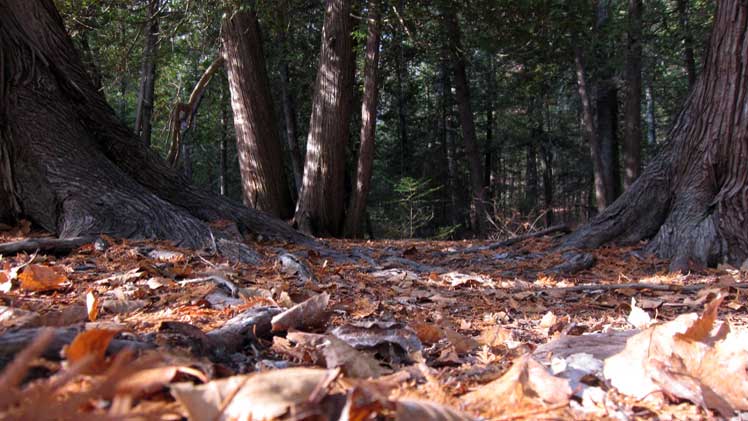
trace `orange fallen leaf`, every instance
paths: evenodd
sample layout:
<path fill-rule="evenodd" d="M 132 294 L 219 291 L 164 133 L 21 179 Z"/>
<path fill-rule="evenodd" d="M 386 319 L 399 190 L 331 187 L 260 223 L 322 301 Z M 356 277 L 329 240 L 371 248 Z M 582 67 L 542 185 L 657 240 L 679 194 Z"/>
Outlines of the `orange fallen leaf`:
<path fill-rule="evenodd" d="M 97 296 L 92 291 L 88 291 L 86 295 L 86 301 L 87 313 L 90 321 L 96 321 L 99 311 L 99 300 Z"/>
<path fill-rule="evenodd" d="M 413 321 L 408 324 L 415 332 L 418 337 L 423 343 L 428 344 L 433 344 L 439 341 L 444 336 L 444 332 L 436 325 L 424 322 Z"/>
<path fill-rule="evenodd" d="M 92 358 L 92 361 L 84 374 L 97 374 L 103 372 L 107 367 L 107 363 L 105 355 L 107 349 L 113 337 L 119 333 L 119 330 L 101 329 L 91 329 L 78 334 L 66 349 L 66 358 L 69 363 L 73 364 L 87 358 Z"/>
<path fill-rule="evenodd" d="M 20 284 L 21 288 L 26 290 L 39 292 L 44 291 L 58 290 L 61 289 L 61 284 L 68 280 L 66 274 L 62 269 L 39 265 L 28 265 L 19 276 Z"/>
<path fill-rule="evenodd" d="M 12 283 L 10 278 L 7 274 L 6 272 L 0 271 L 0 292 L 5 293 L 9 292 L 12 288 Z"/>

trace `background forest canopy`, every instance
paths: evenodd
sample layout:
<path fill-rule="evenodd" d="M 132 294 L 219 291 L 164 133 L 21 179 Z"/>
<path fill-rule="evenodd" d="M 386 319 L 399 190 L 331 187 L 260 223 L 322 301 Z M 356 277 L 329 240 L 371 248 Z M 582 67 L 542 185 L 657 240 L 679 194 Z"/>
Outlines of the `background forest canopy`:
<path fill-rule="evenodd" d="M 390 0 L 381 2 L 381 39 L 378 80 L 379 92 L 372 177 L 367 209 L 367 231 L 377 238 L 421 237 L 458 238 L 479 232 L 498 237 L 545 225 L 584 222 L 629 186 L 629 168 L 641 168 L 657 151 L 695 81 L 701 65 L 714 13 L 711 0 L 650 0 L 641 7 L 640 96 L 637 107 L 627 107 L 631 42 L 630 2 L 606 0 L 517 0 L 421 1 Z M 217 69 L 203 92 L 192 91 L 221 53 L 223 20 L 238 7 L 231 2 L 175 0 L 56 0 L 56 5 L 92 79 L 124 123 L 199 186 L 245 202 L 226 66 Z M 253 1 L 275 119 L 269 129 L 281 143 L 285 184 L 292 200 L 297 199 L 308 128 L 313 106 L 313 91 L 320 58 L 325 5 L 321 0 Z M 348 197 L 354 189 L 362 119 L 360 110 L 364 94 L 364 52 L 370 3 L 353 1 L 353 52 L 356 62 L 345 166 L 345 190 Z M 576 69 L 581 56 L 589 88 L 595 129 L 601 142 L 604 170 L 611 175 L 605 202 L 597 198 Z M 470 213 L 475 212 L 475 179 L 464 130 L 464 91 L 474 126 L 487 226 L 480 231 Z M 628 162 L 625 145 L 627 119 L 637 119 L 641 162 Z M 466 65 L 466 89 L 460 87 L 459 66 Z M 178 151 L 173 144 L 175 135 L 180 141 Z M 445 19 L 451 12 L 457 20 Z"/>

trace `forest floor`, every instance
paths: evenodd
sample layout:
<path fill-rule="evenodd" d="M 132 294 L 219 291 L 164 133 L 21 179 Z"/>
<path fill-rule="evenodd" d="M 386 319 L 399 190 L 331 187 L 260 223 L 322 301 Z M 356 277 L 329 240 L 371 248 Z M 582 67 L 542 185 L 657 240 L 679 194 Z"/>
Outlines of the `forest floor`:
<path fill-rule="evenodd" d="M 604 248 L 570 256 L 554 250 L 554 238 L 538 236 L 503 248 L 489 241 L 324 241 L 332 254 L 285 244 L 252 245 L 262 257 L 258 264 L 232 263 L 211 253 L 179 249 L 163 243 L 106 239 L 59 256 L 31 252 L 3 256 L 0 280 L 0 388 L 0 419 L 74 418 L 78 419 L 329 419 L 362 420 L 380 417 L 411 421 L 473 419 L 699 419 L 731 415 L 733 410 L 746 410 L 748 349 L 743 329 L 748 319 L 744 275 L 735 267 L 695 268 L 688 274 L 668 274 L 667 263 L 632 248 Z M 0 234 L 2 243 L 39 235 L 20 227 Z M 588 262 L 569 270 L 568 260 Z"/>

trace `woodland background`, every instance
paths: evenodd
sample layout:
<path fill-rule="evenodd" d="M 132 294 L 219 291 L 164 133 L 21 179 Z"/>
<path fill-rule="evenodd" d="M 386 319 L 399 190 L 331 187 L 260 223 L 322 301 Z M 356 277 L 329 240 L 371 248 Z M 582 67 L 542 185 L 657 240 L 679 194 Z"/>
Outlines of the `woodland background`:
<path fill-rule="evenodd" d="M 606 205 L 625 188 L 627 166 L 641 167 L 656 152 L 695 81 L 711 27 L 714 5 L 709 1 L 648 0 L 641 10 L 641 91 L 639 108 L 626 107 L 631 23 L 628 2 L 603 0 L 594 2 L 473 0 L 456 9 L 457 31 L 444 23 L 442 3 L 393 0 L 382 3 L 381 52 L 379 67 L 379 98 L 371 191 L 369 195 L 367 234 L 376 238 L 462 238 L 480 233 L 500 238 L 545 225 L 584 222 L 598 211 L 593 172 L 575 71 L 575 53 L 582 52 L 596 120 L 595 128 L 603 146 L 604 169 L 613 176 Z M 72 1 L 55 1 L 93 79 L 119 117 L 164 157 L 170 154 L 172 118 L 178 104 L 186 104 L 195 85 L 219 54 L 224 7 L 220 2 L 179 0 L 115 1 Z M 294 200 L 300 179 L 294 177 L 293 146 L 304 156 L 315 77 L 318 65 L 324 9 L 321 1 L 281 0 L 255 3 L 279 136 L 284 141 L 283 164 Z M 181 132 L 182 144 L 174 164 L 196 184 L 235 199 L 242 199 L 242 185 L 226 70 L 220 68 L 199 99 L 194 122 Z M 472 191 L 455 86 L 455 56 L 461 56 L 467 65 L 467 81 L 483 175 L 484 200 L 488 224 L 479 231 L 470 218 Z M 345 165 L 347 195 L 352 189 L 360 131 L 367 4 L 353 1 L 355 69 L 350 135 Z M 626 119 L 638 119 L 641 162 L 628 163 L 623 149 Z M 153 71 L 151 117 L 143 115 L 147 76 Z M 456 35 L 460 54 L 453 55 Z"/>

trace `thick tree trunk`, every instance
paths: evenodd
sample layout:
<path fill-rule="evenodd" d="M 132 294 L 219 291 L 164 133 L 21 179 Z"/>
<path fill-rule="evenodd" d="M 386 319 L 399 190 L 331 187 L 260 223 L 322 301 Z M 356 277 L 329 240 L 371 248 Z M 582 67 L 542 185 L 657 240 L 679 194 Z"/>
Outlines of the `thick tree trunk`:
<path fill-rule="evenodd" d="M 358 157 L 356 179 L 347 216 L 346 227 L 346 235 L 353 238 L 360 238 L 363 233 L 366 203 L 371 181 L 374 153 L 376 121 L 378 102 L 378 69 L 380 42 L 380 33 L 379 0 L 369 0 L 368 30 L 364 66 L 364 89 L 361 113 L 362 124 L 360 134 L 360 147 Z"/>
<path fill-rule="evenodd" d="M 64 29 L 61 19 L 50 0 L 7 0 L 0 3 L 0 148 L 1 162 L 10 163 L 0 166 L 4 202 L 10 203 L 15 216 L 24 216 L 63 238 L 104 234 L 121 237 L 170 239 L 183 246 L 201 247 L 211 243 L 208 222 L 219 220 L 235 221 L 240 231 L 272 238 L 306 242 L 311 241 L 280 221 L 190 185 L 156 154 L 143 146 L 139 139 L 121 123 L 91 82 Z"/>
<path fill-rule="evenodd" d="M 345 156 L 348 140 L 352 103 L 354 66 L 353 43 L 351 35 L 352 25 L 350 14 L 351 8 L 351 0 L 326 0 L 325 5 L 326 9 L 322 37 L 319 67 L 315 83 L 303 181 L 294 217 L 294 221 L 303 232 L 318 235 L 339 235 L 342 230 L 345 201 L 344 181 L 345 173 Z"/>
<path fill-rule="evenodd" d="M 267 212 L 274 216 L 285 219 L 291 217 L 292 205 L 289 187 L 283 166 L 281 143 L 277 126 L 266 68 L 259 26 L 255 12 L 248 10 L 239 10 L 230 14 L 222 23 L 223 49 L 227 68 L 241 174 L 244 203 L 248 206 Z"/>
<path fill-rule="evenodd" d="M 219 147 L 219 194 L 224 197 L 227 193 L 227 157 L 229 130 L 228 125 L 229 113 L 224 101 L 221 107 L 221 127 L 222 129 Z"/>
<path fill-rule="evenodd" d="M 150 146 L 152 127 L 151 120 L 154 103 L 155 82 L 156 72 L 156 60 L 159 26 L 159 19 L 158 15 L 160 6 L 160 0 L 148 0 L 148 12 L 147 21 L 145 25 L 145 43 L 143 52 L 141 76 L 141 80 L 136 107 L 135 134 L 140 137 L 142 141 L 146 146 Z"/>
<path fill-rule="evenodd" d="M 689 28 L 689 21 L 688 0 L 677 0 L 677 6 L 679 22 L 679 28 L 683 38 L 683 54 L 684 66 L 687 75 L 689 88 L 693 88 L 696 82 L 697 78 L 696 63 L 694 51 L 694 40 Z"/>
<path fill-rule="evenodd" d="M 625 71 L 626 85 L 625 99 L 623 152 L 624 170 L 624 189 L 628 189 L 639 176 L 641 167 L 641 148 L 642 138 L 641 117 L 642 61 L 642 0 L 629 0 L 628 17 L 628 41 Z"/>
<path fill-rule="evenodd" d="M 457 210 L 456 177 L 456 171 L 454 161 L 452 128 L 450 122 L 452 115 L 451 82 L 450 82 L 448 68 L 446 57 L 440 62 L 439 81 L 439 105 L 440 109 L 439 128 L 443 153 L 443 161 L 445 165 L 445 176 L 444 184 L 447 188 L 443 190 L 445 204 L 447 209 L 445 213 L 447 219 L 447 223 L 453 226 L 458 223 Z"/>
<path fill-rule="evenodd" d="M 671 269 L 685 270 L 691 262 L 710 266 L 724 260 L 738 265 L 748 257 L 748 233 L 745 216 L 748 211 L 748 181 L 748 117 L 745 106 L 748 96 L 748 48 L 745 42 L 748 37 L 748 4 L 740 0 L 720 0 L 718 4 L 716 18 L 704 69 L 670 133 L 668 143 L 629 190 L 610 207 L 566 239 L 564 245 L 568 247 L 595 247 L 611 241 L 631 243 L 652 237 L 647 248 L 662 257 L 672 259 Z"/>
<path fill-rule="evenodd" d="M 455 91 L 466 154 L 469 166 L 472 195 L 470 214 L 471 227 L 475 233 L 479 235 L 485 231 L 485 204 L 483 184 L 483 171 L 477 139 L 466 71 L 466 64 L 461 43 L 461 36 L 456 13 L 451 6 L 445 9 L 445 21 L 447 33 L 449 38 L 454 77 Z"/>

